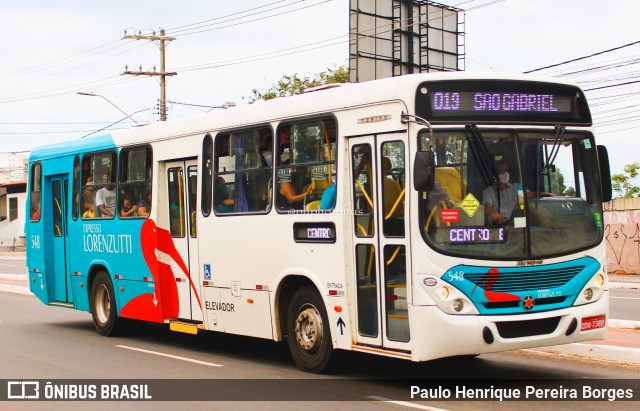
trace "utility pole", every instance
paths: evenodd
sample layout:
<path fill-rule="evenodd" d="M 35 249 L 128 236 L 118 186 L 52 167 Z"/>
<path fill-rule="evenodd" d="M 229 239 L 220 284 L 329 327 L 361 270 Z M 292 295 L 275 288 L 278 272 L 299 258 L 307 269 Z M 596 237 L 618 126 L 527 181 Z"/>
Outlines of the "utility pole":
<path fill-rule="evenodd" d="M 160 92 L 159 109 L 161 121 L 166 121 L 167 117 L 166 112 L 166 77 L 177 75 L 177 72 L 165 72 L 165 60 L 166 42 L 174 40 L 176 39 L 173 37 L 165 37 L 165 29 L 160 29 L 160 36 L 156 36 L 154 31 L 153 35 L 127 35 L 125 30 L 124 39 L 146 40 L 159 41 L 160 57 L 160 72 L 154 71 L 130 71 L 125 68 L 125 71 L 121 74 L 132 75 L 159 76 L 161 89 Z"/>

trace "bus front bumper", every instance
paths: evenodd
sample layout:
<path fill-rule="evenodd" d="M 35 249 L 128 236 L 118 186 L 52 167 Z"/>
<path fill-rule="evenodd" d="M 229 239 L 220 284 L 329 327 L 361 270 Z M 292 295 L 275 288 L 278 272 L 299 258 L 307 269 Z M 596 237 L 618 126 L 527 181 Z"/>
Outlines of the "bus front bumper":
<path fill-rule="evenodd" d="M 451 315 L 443 312 L 435 306 L 419 306 L 414 308 L 411 318 L 412 324 L 412 361 L 426 361 L 451 356 L 480 354 L 528 348 L 566 344 L 582 341 L 604 339 L 606 335 L 609 307 L 608 291 L 599 300 L 590 304 L 551 311 L 521 315 L 482 316 L 478 315 Z"/>

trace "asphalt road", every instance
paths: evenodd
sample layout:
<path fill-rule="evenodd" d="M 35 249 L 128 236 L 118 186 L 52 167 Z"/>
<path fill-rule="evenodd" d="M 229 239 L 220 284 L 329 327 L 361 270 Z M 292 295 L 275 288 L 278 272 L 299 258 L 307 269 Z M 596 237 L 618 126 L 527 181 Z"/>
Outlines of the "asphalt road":
<path fill-rule="evenodd" d="M 232 410 L 239 409 L 317 410 L 331 408 L 336 411 L 367 410 L 410 410 L 418 406 L 422 409 L 467 410 L 508 409 L 535 410 L 554 406 L 552 402 L 521 401 L 515 402 L 452 401 L 441 398 L 412 402 L 410 396 L 411 387 L 432 384 L 448 386 L 472 383 L 501 385 L 501 381 L 515 379 L 515 383 L 569 385 L 573 383 L 598 385 L 598 379 L 611 379 L 620 384 L 631 383 L 636 396 L 640 401 L 640 369 L 536 354 L 522 351 L 484 355 L 474 359 L 450 359 L 418 364 L 397 360 L 345 352 L 337 373 L 326 376 L 309 375 L 298 370 L 289 355 L 286 345 L 264 340 L 206 332 L 196 336 L 170 332 L 164 325 L 149 324 L 143 333 L 125 338 L 104 338 L 95 333 L 89 314 L 68 309 L 45 306 L 33 297 L 0 292 L 0 348 L 0 379 L 43 380 L 74 379 L 85 383 L 105 379 L 133 379 L 137 381 L 150 381 L 154 379 L 190 379 L 197 389 L 214 391 L 212 395 L 220 395 L 235 401 L 211 402 L 146 402 L 90 403 L 90 409 L 217 409 Z M 629 402 L 585 401 L 579 402 L 563 402 L 561 406 L 569 410 L 629 409 Z M 0 402 L 0 409 L 53 409 L 62 405 L 66 409 L 86 409 L 88 403 L 12 402 L 8 408 Z M 292 401 L 263 401 L 276 391 Z"/>

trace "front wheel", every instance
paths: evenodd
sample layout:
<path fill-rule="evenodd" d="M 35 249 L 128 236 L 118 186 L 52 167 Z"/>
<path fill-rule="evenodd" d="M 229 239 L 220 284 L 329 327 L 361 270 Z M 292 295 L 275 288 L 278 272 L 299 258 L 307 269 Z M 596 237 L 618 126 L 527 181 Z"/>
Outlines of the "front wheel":
<path fill-rule="evenodd" d="M 120 318 L 117 316 L 115 296 L 111 280 L 108 274 L 104 271 L 100 271 L 96 275 L 91 287 L 90 302 L 92 316 L 95 329 L 103 336 L 115 336 L 120 335 L 125 332 L 129 325 L 126 319 Z"/>
<path fill-rule="evenodd" d="M 294 360 L 300 369 L 307 372 L 320 373 L 328 370 L 333 352 L 332 341 L 328 319 L 323 300 L 314 288 L 304 287 L 295 292 L 288 310 L 287 325 L 287 338 L 290 351 Z"/>

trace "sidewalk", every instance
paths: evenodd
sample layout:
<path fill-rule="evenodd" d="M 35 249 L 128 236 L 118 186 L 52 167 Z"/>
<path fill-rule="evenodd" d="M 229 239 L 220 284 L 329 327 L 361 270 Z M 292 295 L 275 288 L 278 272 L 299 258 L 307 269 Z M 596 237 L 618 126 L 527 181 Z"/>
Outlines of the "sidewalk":
<path fill-rule="evenodd" d="M 609 319 L 607 336 L 605 340 L 587 341 L 579 343 L 525 350 L 527 352 L 541 354 L 550 354 L 571 357 L 577 357 L 616 363 L 626 364 L 640 367 L 640 321 L 633 321 Z M 28 279 L 26 274 L 0 274 L 0 292 L 7 292 L 30 295 Z M 640 289 L 640 275 L 609 275 L 609 281 L 610 289 Z M 0 260 L 24 260 L 26 254 L 11 252 L 0 252 Z"/>

